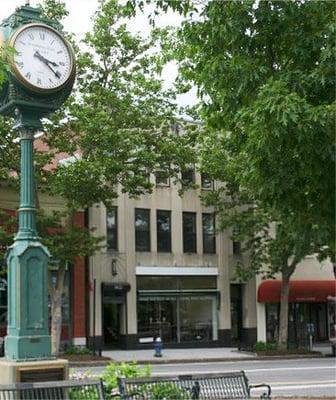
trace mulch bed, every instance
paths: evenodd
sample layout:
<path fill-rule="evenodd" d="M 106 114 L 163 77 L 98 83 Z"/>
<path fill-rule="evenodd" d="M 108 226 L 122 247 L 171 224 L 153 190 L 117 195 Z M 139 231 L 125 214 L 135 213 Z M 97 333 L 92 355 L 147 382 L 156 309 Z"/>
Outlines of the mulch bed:
<path fill-rule="evenodd" d="M 256 351 L 257 356 L 277 356 L 296 355 L 317 355 L 321 354 L 320 352 L 316 351 L 311 351 L 304 349 L 289 349 L 285 350 L 264 350 Z"/>

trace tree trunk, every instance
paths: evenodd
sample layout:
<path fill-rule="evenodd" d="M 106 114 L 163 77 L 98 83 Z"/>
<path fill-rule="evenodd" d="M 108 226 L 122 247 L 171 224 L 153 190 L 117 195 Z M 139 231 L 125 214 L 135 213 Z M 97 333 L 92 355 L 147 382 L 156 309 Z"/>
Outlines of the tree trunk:
<path fill-rule="evenodd" d="M 279 349 L 283 350 L 287 349 L 288 335 L 288 308 L 289 290 L 289 286 L 290 276 L 282 272 L 282 280 L 280 300 L 280 311 L 279 326 L 279 330 L 278 345 Z"/>
<path fill-rule="evenodd" d="M 56 282 L 55 286 L 52 286 L 51 279 L 49 279 L 49 290 L 51 302 L 51 332 L 52 354 L 58 357 L 59 353 L 61 336 L 62 322 L 62 296 L 64 284 L 65 270 L 65 265 L 60 264 L 58 268 Z M 51 278 L 51 273 L 49 275 Z"/>

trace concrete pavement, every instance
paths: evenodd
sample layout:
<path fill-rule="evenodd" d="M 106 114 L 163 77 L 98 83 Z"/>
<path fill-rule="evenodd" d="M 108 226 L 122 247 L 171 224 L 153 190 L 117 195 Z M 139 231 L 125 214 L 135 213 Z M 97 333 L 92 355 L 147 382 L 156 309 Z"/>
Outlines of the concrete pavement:
<path fill-rule="evenodd" d="M 123 362 L 136 360 L 139 363 L 162 363 L 185 362 L 193 362 L 210 361 L 248 359 L 256 357 L 253 353 L 241 352 L 236 348 L 201 348 L 179 349 L 167 349 L 163 348 L 162 353 L 162 357 L 154 357 L 154 349 L 138 350 L 117 350 L 103 351 L 101 355 L 108 357 L 117 362 Z"/>
<path fill-rule="evenodd" d="M 103 351 L 102 355 L 111 359 L 116 362 L 125 362 L 136 361 L 139 363 L 162 363 L 195 362 L 236 361 L 249 360 L 259 358 L 255 353 L 240 351 L 236 348 L 226 348 L 222 347 L 214 348 L 167 349 L 166 349 L 163 347 L 162 358 L 154 357 L 154 349 L 140 350 L 113 350 Z M 316 344 L 312 347 L 314 351 L 320 352 L 320 356 L 324 356 L 331 355 L 331 348 L 329 344 L 325 343 L 321 344 Z M 312 357 L 312 355 L 295 355 L 283 357 L 284 356 L 279 356 L 279 358 L 293 358 Z M 272 356 L 273 360 L 276 356 Z"/>

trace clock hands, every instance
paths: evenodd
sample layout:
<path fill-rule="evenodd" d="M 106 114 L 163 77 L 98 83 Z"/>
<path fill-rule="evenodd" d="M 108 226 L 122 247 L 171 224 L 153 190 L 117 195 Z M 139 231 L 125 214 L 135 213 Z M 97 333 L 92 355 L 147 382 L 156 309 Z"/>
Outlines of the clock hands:
<path fill-rule="evenodd" d="M 62 76 L 61 75 L 59 71 L 55 71 L 55 69 L 50 65 L 56 66 L 57 68 L 58 64 L 54 62 L 49 60 L 44 57 L 37 51 L 34 53 L 34 57 L 38 58 L 41 61 L 53 72 L 58 79 Z"/>

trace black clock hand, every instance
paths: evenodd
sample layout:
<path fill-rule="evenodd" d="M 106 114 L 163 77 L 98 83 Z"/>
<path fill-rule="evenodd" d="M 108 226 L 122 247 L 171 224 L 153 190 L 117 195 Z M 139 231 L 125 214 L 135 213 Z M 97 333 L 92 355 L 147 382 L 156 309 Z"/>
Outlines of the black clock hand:
<path fill-rule="evenodd" d="M 34 55 L 36 57 L 46 65 L 55 75 L 58 79 L 62 76 L 61 75 L 59 71 L 55 71 L 54 68 L 53 68 L 49 65 L 49 61 L 42 56 L 39 52 L 35 52 Z M 53 64 L 57 64 L 55 65 L 58 66 L 58 64 L 50 62 Z"/>
<path fill-rule="evenodd" d="M 55 62 L 49 60 L 44 57 L 37 51 L 33 55 L 42 61 L 47 64 L 50 64 L 54 66 L 58 66 L 59 65 Z"/>

